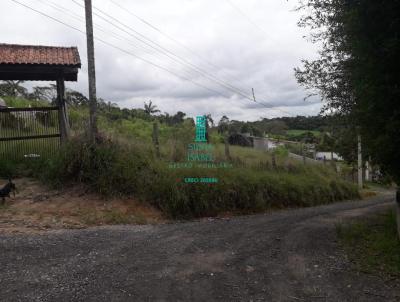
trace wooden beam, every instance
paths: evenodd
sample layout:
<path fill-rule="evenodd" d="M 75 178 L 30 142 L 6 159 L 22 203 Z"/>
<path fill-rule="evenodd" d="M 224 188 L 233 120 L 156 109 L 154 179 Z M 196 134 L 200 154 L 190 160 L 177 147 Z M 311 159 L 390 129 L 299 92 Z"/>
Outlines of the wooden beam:
<path fill-rule="evenodd" d="M 25 111 L 31 112 L 44 111 L 42 112 L 54 111 L 60 109 L 57 107 L 30 107 L 28 108 L 0 108 L 0 112 L 27 112 Z"/>
<path fill-rule="evenodd" d="M 58 109 L 59 114 L 58 119 L 59 117 L 60 138 L 61 144 L 63 144 L 68 140 L 69 134 L 69 124 L 67 115 L 66 111 L 65 96 L 65 86 L 64 79 L 61 78 L 57 80 L 57 100 L 59 111 Z"/>
<path fill-rule="evenodd" d="M 55 81 L 62 77 L 66 81 L 77 81 L 78 75 L 78 67 L 74 66 L 50 65 L 31 65 L 23 64 L 19 65 L 5 64 L 0 64 L 0 80 L 34 80 Z"/>
<path fill-rule="evenodd" d="M 26 136 L 10 137 L 0 138 L 0 142 L 10 141 L 25 140 L 43 139 L 46 138 L 55 138 L 60 137 L 60 134 L 52 134 L 48 135 L 40 135 L 30 136 Z"/>

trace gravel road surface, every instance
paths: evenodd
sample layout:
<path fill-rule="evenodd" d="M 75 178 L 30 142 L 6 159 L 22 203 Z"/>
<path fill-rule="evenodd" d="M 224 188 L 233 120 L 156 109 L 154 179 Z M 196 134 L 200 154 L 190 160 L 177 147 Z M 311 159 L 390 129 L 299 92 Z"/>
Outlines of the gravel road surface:
<path fill-rule="evenodd" d="M 206 219 L 200 221 L 149 226 L 123 226 L 94 228 L 83 230 L 64 230 L 32 235 L 0 234 L 0 301 L 208 301 L 339 301 L 400 301 L 400 285 L 395 280 L 385 280 L 355 271 L 337 244 L 335 224 L 394 207 L 394 195 L 387 194 L 364 201 L 347 202 L 305 209 L 288 210 L 267 214 L 225 219 Z"/>

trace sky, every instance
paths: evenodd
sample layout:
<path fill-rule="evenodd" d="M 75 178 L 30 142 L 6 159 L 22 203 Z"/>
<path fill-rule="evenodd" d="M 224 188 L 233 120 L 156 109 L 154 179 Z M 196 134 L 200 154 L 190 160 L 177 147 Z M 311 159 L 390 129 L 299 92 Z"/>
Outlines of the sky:
<path fill-rule="evenodd" d="M 294 10 L 298 0 L 145 0 L 93 0 L 97 88 L 97 96 L 126 108 L 143 108 L 144 102 L 151 100 L 162 111 L 171 114 L 182 111 L 193 117 L 211 113 L 216 120 L 225 115 L 232 119 L 250 121 L 281 116 L 312 115 L 318 114 L 322 105 L 319 96 L 304 100 L 309 93 L 295 81 L 294 68 L 301 65 L 301 59 L 311 59 L 317 57 L 317 47 L 306 40 L 307 31 L 296 26 L 301 14 Z M 86 94 L 88 85 L 86 45 L 83 0 L 16 0 L 72 27 L 66 26 L 10 0 L 1 0 L 0 5 L 0 43 L 63 46 L 78 46 L 82 64 L 77 83 L 68 82 L 66 86 Z M 47 82 L 28 82 L 27 87 L 47 85 Z M 253 101 L 252 88 L 254 90 L 257 103 Z"/>

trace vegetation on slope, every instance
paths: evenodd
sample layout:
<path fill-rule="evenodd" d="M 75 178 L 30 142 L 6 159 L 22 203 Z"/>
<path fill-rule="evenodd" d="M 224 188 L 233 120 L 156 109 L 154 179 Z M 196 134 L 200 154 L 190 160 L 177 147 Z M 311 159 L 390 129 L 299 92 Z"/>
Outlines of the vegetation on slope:
<path fill-rule="evenodd" d="M 397 236 L 397 231 L 396 216 L 393 210 L 369 220 L 364 220 L 348 225 L 340 225 L 337 229 L 339 238 L 349 256 L 350 260 L 354 263 L 357 268 L 362 271 L 386 276 L 390 275 L 393 277 L 400 278 L 400 242 Z"/>
<path fill-rule="evenodd" d="M 42 158 L 26 158 L 15 161 L 0 159 L 0 173 L 3 177 L 24 175 L 33 176 L 56 186 L 60 186 L 71 183 L 84 183 L 94 191 L 107 196 L 129 196 L 146 203 L 152 204 L 174 219 L 217 215 L 222 212 L 247 213 L 266 210 L 272 208 L 310 206 L 358 197 L 356 186 L 342 180 L 331 168 L 322 166 L 307 166 L 288 158 L 287 153 L 278 149 L 274 154 L 236 146 L 230 146 L 230 158 L 226 158 L 222 136 L 215 131 L 210 132 L 210 142 L 215 145 L 215 163 L 229 162 L 233 168 L 190 168 L 174 169 L 169 166 L 171 162 L 187 162 L 187 145 L 193 141 L 195 135 L 193 119 L 185 119 L 179 114 L 159 123 L 160 157 L 157 157 L 152 142 L 152 128 L 156 118 L 150 115 L 142 115 L 142 111 L 125 111 L 103 104 L 99 111 L 99 124 L 102 134 L 99 144 L 95 145 L 88 144 L 83 131 L 87 118 L 87 108 L 83 106 L 76 106 L 69 109 L 74 138 L 58 152 Z M 202 178 L 200 177 L 217 178 L 219 182 L 212 184 L 202 183 L 190 184 L 185 182 L 185 178 Z M 42 153 L 39 145 L 35 152 Z"/>

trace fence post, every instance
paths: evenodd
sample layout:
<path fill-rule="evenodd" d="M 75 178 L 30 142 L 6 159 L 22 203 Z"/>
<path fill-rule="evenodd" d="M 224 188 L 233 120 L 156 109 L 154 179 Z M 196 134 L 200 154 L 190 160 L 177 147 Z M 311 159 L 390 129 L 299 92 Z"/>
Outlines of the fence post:
<path fill-rule="evenodd" d="M 272 165 L 273 169 L 276 169 L 277 167 L 276 160 L 276 156 L 274 150 L 272 153 Z"/>
<path fill-rule="evenodd" d="M 225 157 L 228 159 L 226 160 L 230 160 L 231 159 L 229 147 L 228 135 L 225 135 L 224 137 L 225 153 Z"/>
<path fill-rule="evenodd" d="M 60 139 L 62 144 L 66 142 L 69 136 L 69 126 L 68 119 L 66 111 L 65 98 L 65 85 L 64 80 L 65 79 L 61 78 L 57 80 L 57 96 L 58 114 L 60 135 Z"/>

